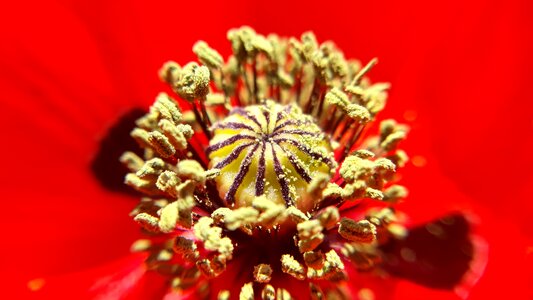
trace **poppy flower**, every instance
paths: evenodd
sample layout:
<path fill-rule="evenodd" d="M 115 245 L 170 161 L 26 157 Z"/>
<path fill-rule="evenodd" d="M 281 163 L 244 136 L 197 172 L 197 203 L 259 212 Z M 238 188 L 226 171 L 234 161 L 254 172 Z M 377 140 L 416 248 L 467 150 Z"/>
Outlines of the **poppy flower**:
<path fill-rule="evenodd" d="M 125 256 L 130 243 L 139 237 L 127 214 L 134 205 L 131 195 L 127 195 L 99 170 L 113 171 L 114 167 L 103 168 L 94 161 L 112 162 L 109 158 L 97 160 L 102 152 L 105 131 L 123 115 L 130 121 L 139 115 L 131 108 L 146 108 L 160 87 L 153 76 L 164 59 L 175 58 L 185 62 L 193 59 L 188 46 L 200 37 L 219 48 L 226 29 L 245 23 L 252 24 L 259 32 L 277 32 L 284 35 L 298 35 L 306 29 L 313 29 L 320 38 L 331 38 L 348 54 L 354 53 L 365 62 L 375 55 L 388 67 L 374 70 L 376 78 L 393 81 L 392 100 L 381 116 L 394 118 L 398 111 L 411 123 L 412 131 L 404 146 L 422 169 L 408 165 L 401 181 L 411 189 L 411 198 L 402 207 L 418 224 L 440 216 L 452 208 L 474 210 L 485 226 L 485 236 L 500 259 L 514 253 L 519 263 L 527 254 L 527 242 L 518 226 L 527 225 L 525 213 L 516 213 L 514 207 L 528 208 L 527 197 L 530 174 L 520 171 L 531 163 L 521 153 L 517 138 L 502 144 L 503 133 L 513 133 L 523 143 L 530 143 L 530 117 L 528 109 L 520 110 L 516 117 L 512 101 L 482 108 L 483 116 L 476 115 L 482 98 L 490 103 L 507 99 L 509 89 L 519 97 L 526 83 L 523 68 L 515 64 L 491 65 L 494 58 L 520 61 L 531 47 L 519 37 L 523 32 L 527 35 L 528 25 L 520 3 L 508 3 L 502 11 L 489 4 L 475 3 L 460 7 L 451 5 L 440 8 L 440 14 L 420 14 L 425 11 L 415 3 L 400 7 L 390 4 L 379 9 L 386 21 L 376 25 L 376 10 L 373 4 L 361 3 L 358 9 L 372 13 L 359 15 L 358 28 L 367 23 L 368 36 L 358 37 L 346 36 L 347 30 L 333 30 L 339 27 L 354 28 L 345 10 L 325 7 L 323 11 L 315 11 L 311 2 L 306 6 L 236 3 L 227 10 L 227 4 L 214 7 L 200 15 L 186 14 L 178 19 L 187 27 L 176 32 L 176 18 L 161 14 L 162 10 L 139 4 L 110 6 L 97 4 L 90 7 L 64 2 L 32 5 L 3 10 L 3 34 L 8 42 L 2 46 L 2 90 L 7 95 L 5 123 L 16 126 L 6 132 L 8 140 L 17 142 L 5 154 L 9 170 L 2 181 L 4 194 L 18 198 L 8 201 L 8 211 L 3 220 L 10 228 L 5 237 L 11 251 L 2 256 L 6 282 L 16 287 L 30 279 L 29 288 L 45 293 L 49 290 L 62 294 L 79 293 L 87 286 L 80 280 L 94 275 L 115 274 L 110 277 L 101 277 L 99 286 L 91 283 L 94 292 L 127 291 L 133 294 L 145 292 L 142 288 L 148 286 L 153 293 L 166 286 L 147 282 L 155 274 L 145 272 L 141 263 L 145 257 L 132 256 L 105 269 L 82 272 L 70 282 L 64 279 L 59 286 L 48 276 L 87 268 Z M 503 282 L 518 296 L 527 293 L 518 263 L 508 265 L 494 259 L 480 283 L 480 287 Z M 481 165 L 482 161 L 494 162 L 491 149 L 503 150 L 510 144 L 519 152 L 501 164 Z M 177 4 L 165 3 L 176 12 L 197 12 L 199 8 L 195 3 Z M 396 286 L 397 297 L 421 290 L 403 281 Z M 513 75 L 503 78 L 490 76 L 482 71 L 487 65 Z M 465 72 L 452 72 L 449 66 L 472 60 L 474 65 Z M 506 81 L 508 89 L 485 90 L 485 83 Z M 515 176 L 480 177 L 487 169 L 499 174 L 522 174 L 517 182 Z M 479 53 L 480 47 L 503 41 L 512 48 L 496 46 Z M 499 134 L 499 139 L 481 139 L 488 132 Z M 450 27 L 451 14 L 459 19 L 455 27 Z M 452 189 L 457 184 L 471 199 Z M 503 269 L 516 275 L 499 278 Z M 486 182 L 493 184 L 491 190 L 478 188 Z M 500 205 L 502 199 L 512 199 L 513 205 Z M 273 15 L 297 25 L 274 21 Z M 474 87 L 468 90 L 466 82 L 474 80 Z M 438 200 L 431 201 L 431 208 L 426 204 L 428 196 Z M 121 126 L 116 126 L 117 135 L 124 131 Z M 225 28 L 212 30 L 213 23 Z M 331 22 L 316 23 L 323 18 Z M 452 78 L 451 86 L 443 84 Z M 477 126 L 466 126 L 475 121 Z"/>

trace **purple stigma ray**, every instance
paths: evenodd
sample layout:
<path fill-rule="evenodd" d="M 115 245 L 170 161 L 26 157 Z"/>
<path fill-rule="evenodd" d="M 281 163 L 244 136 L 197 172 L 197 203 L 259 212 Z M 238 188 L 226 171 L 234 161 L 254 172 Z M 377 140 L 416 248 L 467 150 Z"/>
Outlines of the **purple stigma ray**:
<path fill-rule="evenodd" d="M 280 130 L 276 131 L 269 136 L 272 137 L 282 134 L 307 135 L 311 136 L 318 137 L 321 135 L 320 133 L 312 132 L 307 131 L 298 129 L 288 129 L 284 130 Z"/>
<path fill-rule="evenodd" d="M 206 151 L 208 155 L 212 152 L 218 150 L 222 148 L 230 145 L 236 142 L 237 141 L 244 139 L 251 139 L 253 140 L 257 138 L 251 135 L 237 134 L 223 141 L 213 145 L 209 146 L 206 150 Z"/>
<path fill-rule="evenodd" d="M 258 142 L 251 151 L 247 154 L 242 163 L 239 170 L 237 175 L 235 178 L 233 183 L 228 191 L 225 196 L 225 201 L 229 204 L 233 204 L 235 200 L 235 195 L 239 187 L 242 183 L 245 177 L 249 170 L 254 152 L 256 151 L 259 145 Z"/>
<path fill-rule="evenodd" d="M 281 119 L 282 119 L 287 115 L 283 112 L 281 111 L 277 113 L 276 118 L 275 124 L 278 124 L 279 123 Z"/>
<path fill-rule="evenodd" d="M 284 172 L 280 163 L 277 157 L 275 149 L 273 144 L 271 144 L 274 164 L 274 169 L 277 176 L 278 182 L 279 183 L 281 187 L 282 195 L 286 203 L 287 207 L 291 205 L 292 205 L 292 200 L 290 199 L 288 183 L 284 177 Z"/>
<path fill-rule="evenodd" d="M 304 125 L 312 123 L 310 120 L 306 120 L 302 121 L 298 120 L 290 119 L 278 125 L 274 128 L 273 132 L 275 132 L 279 130 L 284 127 L 293 125 L 295 126 Z"/>
<path fill-rule="evenodd" d="M 279 146 L 284 152 L 287 157 L 300 177 L 304 179 L 307 183 L 310 183 L 312 179 L 308 173 L 298 162 L 296 158 L 290 151 L 286 151 L 283 147 Z"/>
<path fill-rule="evenodd" d="M 270 112 L 269 112 L 265 110 L 264 112 L 263 110 L 263 115 L 264 115 L 266 122 L 266 126 L 264 127 L 266 127 L 264 131 L 268 134 L 269 125 L 270 121 Z"/>
<path fill-rule="evenodd" d="M 326 157 L 316 152 L 312 152 L 309 148 L 302 144 L 297 141 L 291 139 L 285 138 L 277 138 L 273 140 L 279 144 L 279 143 L 284 142 L 289 143 L 296 147 L 301 151 L 315 159 L 321 161 L 326 164 L 331 168 L 335 168 L 335 165 L 331 159 L 332 158 Z"/>
<path fill-rule="evenodd" d="M 224 123 L 217 123 L 214 127 L 214 129 L 233 129 L 235 130 L 240 129 L 244 129 L 252 131 L 255 133 L 255 129 L 250 126 L 247 125 L 242 123 L 232 122 L 226 122 Z"/>
<path fill-rule="evenodd" d="M 237 159 L 241 152 L 248 147 L 254 144 L 254 142 L 250 142 L 252 143 L 243 144 L 235 148 L 226 158 L 215 165 L 214 168 L 220 169 L 224 167 L 232 162 L 236 159 Z"/>
<path fill-rule="evenodd" d="M 255 116 L 252 115 L 248 113 L 245 109 L 241 107 L 236 107 L 238 108 L 234 108 L 229 114 L 230 115 L 237 114 L 244 117 L 249 119 L 255 123 L 258 126 L 259 130 L 262 130 L 262 127 L 260 123 Z"/>
<path fill-rule="evenodd" d="M 256 182 L 255 190 L 256 196 L 261 196 L 264 192 L 265 182 L 264 182 L 266 167 L 265 160 L 265 156 L 266 144 L 264 141 L 262 144 L 261 155 L 259 159 L 258 168 L 258 172 Z"/>
<path fill-rule="evenodd" d="M 281 108 L 264 105 L 251 108 L 234 108 L 229 115 L 237 115 L 229 120 L 219 122 L 213 125 L 212 129 L 225 129 L 229 131 L 219 131 L 221 136 L 230 137 L 225 140 L 220 140 L 207 148 L 208 155 L 215 156 L 218 160 L 212 168 L 221 169 L 232 167 L 231 177 L 223 179 L 224 188 L 223 201 L 227 206 L 242 205 L 249 205 L 249 197 L 258 197 L 264 195 L 268 184 L 274 184 L 274 195 L 268 195 L 276 202 L 285 202 L 287 206 L 295 205 L 298 196 L 294 194 L 292 180 L 298 180 L 303 184 L 311 184 L 316 165 L 316 172 L 323 172 L 322 168 L 326 165 L 335 168 L 335 162 L 328 154 L 326 146 L 323 142 L 326 138 L 316 125 L 311 117 L 300 115 L 300 111 L 293 106 L 286 106 Z M 251 167 L 256 167 L 255 174 L 251 174 Z M 253 193 L 249 193 L 248 189 L 254 189 Z M 274 128 L 271 132 L 271 124 Z M 234 168 L 238 168 L 236 174 Z"/>

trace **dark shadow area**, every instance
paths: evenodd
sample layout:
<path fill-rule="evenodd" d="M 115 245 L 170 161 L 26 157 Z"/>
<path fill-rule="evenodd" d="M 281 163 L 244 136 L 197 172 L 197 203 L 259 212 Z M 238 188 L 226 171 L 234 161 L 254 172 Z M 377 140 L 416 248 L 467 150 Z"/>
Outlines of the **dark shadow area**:
<path fill-rule="evenodd" d="M 432 288 L 451 289 L 458 284 L 469 269 L 474 253 L 473 243 L 469 237 L 470 226 L 466 218 L 460 214 L 454 214 L 410 230 L 408 237 L 403 240 L 392 240 L 380 249 L 384 252 L 384 266 L 391 274 Z"/>
<path fill-rule="evenodd" d="M 100 142 L 100 147 L 91 164 L 91 171 L 103 187 L 111 191 L 125 193 L 132 195 L 139 195 L 132 189 L 124 184 L 124 176 L 128 173 L 128 169 L 121 164 L 119 159 L 122 154 L 127 151 L 131 151 L 136 153 L 142 157 L 142 151 L 135 141 L 130 135 L 131 130 L 135 129 L 135 121 L 144 115 L 145 111 L 139 108 L 134 108 L 120 117 L 114 125 L 109 128 L 105 136 Z"/>

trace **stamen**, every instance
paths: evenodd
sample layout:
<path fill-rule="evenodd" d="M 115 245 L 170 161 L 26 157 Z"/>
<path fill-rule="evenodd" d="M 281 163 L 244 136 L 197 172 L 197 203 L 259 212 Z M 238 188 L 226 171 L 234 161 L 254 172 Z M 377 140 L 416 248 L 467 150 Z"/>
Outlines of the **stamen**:
<path fill-rule="evenodd" d="M 181 70 L 181 68 L 178 63 L 171 61 L 167 61 L 159 71 L 159 76 L 161 80 L 169 84 L 170 85 L 174 85 L 175 83 L 178 79 L 178 75 Z"/>
<path fill-rule="evenodd" d="M 337 251 L 359 270 L 379 269 L 382 255 L 377 248 L 392 237 L 401 238 L 408 233 L 391 206 L 407 196 L 407 190 L 396 182 L 395 171 L 407 163 L 407 155 L 397 148 L 408 132 L 407 127 L 390 120 L 381 122 L 379 135 L 360 141 L 367 133 L 367 125 L 385 105 L 389 83 L 371 83 L 365 75 L 378 62 L 375 58 L 363 67 L 358 61 L 345 59 L 342 53 L 332 42 L 318 43 L 313 33 L 305 32 L 300 39 L 286 39 L 273 35 L 265 37 L 248 27 L 228 31 L 233 52 L 227 61 L 204 41 L 197 42 L 192 48 L 202 65 L 193 62 L 181 66 L 174 62 L 167 62 L 160 71 L 160 78 L 169 84 L 177 95 L 188 103 L 184 113 L 178 108 L 178 101 L 163 93 L 159 94 L 147 114 L 138 120 L 131 135 L 145 151 L 143 157 L 127 151 L 119 160 L 132 172 L 125 177 L 126 184 L 147 195 L 130 214 L 144 229 L 153 232 L 153 237 L 133 243 L 132 251 L 148 251 L 147 267 L 170 276 L 171 286 L 180 293 L 205 297 L 216 295 L 218 299 L 230 299 L 230 290 L 212 290 L 210 279 L 224 275 L 228 265 L 236 262 L 249 279 L 240 289 L 239 299 L 255 299 L 254 290 L 261 299 L 291 299 L 292 288 L 273 287 L 269 282 L 279 282 L 279 270 L 308 285 L 310 299 L 349 299 L 352 295 L 341 285 L 348 275 Z M 371 210 L 357 200 L 380 201 L 384 208 Z M 241 253 L 260 253 L 260 261 L 249 264 Z M 344 217 L 347 213 L 364 218 L 356 220 Z M 362 299 L 371 293 L 359 292 Z M 363 145 L 361 149 L 353 149 L 355 145 Z"/>
<path fill-rule="evenodd" d="M 219 300 L 229 300 L 230 298 L 230 292 L 226 290 L 223 290 L 219 292 L 217 298 Z"/>
<path fill-rule="evenodd" d="M 142 159 L 134 153 L 128 151 L 123 154 L 120 158 L 120 162 L 126 166 L 131 172 L 137 172 L 144 164 L 144 160 Z"/>
<path fill-rule="evenodd" d="M 263 288 L 261 296 L 262 298 L 262 300 L 272 300 L 276 299 L 276 292 L 273 286 L 268 284 Z"/>
<path fill-rule="evenodd" d="M 367 72 L 371 70 L 371 68 L 375 66 L 376 65 L 378 61 L 377 58 L 373 58 L 363 69 L 362 68 L 353 79 L 350 85 L 353 86 L 354 86 L 358 85 L 360 81 Z"/>
<path fill-rule="evenodd" d="M 308 268 L 307 277 L 311 279 L 326 279 L 332 281 L 337 281 L 344 280 L 346 276 L 343 271 L 344 269 L 344 265 L 338 255 L 334 250 L 330 250 L 330 251 L 326 253 L 326 258 L 323 267 L 319 269 Z"/>
<path fill-rule="evenodd" d="M 286 254 L 284 254 L 281 258 L 281 264 L 282 270 L 283 272 L 288 274 L 299 280 L 301 280 L 305 279 L 305 270 L 301 264 L 290 255 Z"/>
<path fill-rule="evenodd" d="M 142 252 L 148 250 L 151 246 L 151 241 L 148 239 L 138 239 L 132 244 L 130 248 L 131 252 Z"/>
<path fill-rule="evenodd" d="M 324 238 L 324 234 L 322 232 L 323 228 L 321 225 L 319 220 L 311 220 L 305 221 L 297 224 L 298 236 L 299 239 L 298 244 L 299 249 L 301 253 L 314 250 L 322 242 Z"/>
<path fill-rule="evenodd" d="M 309 286 L 310 288 L 311 300 L 320 300 L 325 299 L 325 296 L 319 286 L 316 285 L 312 283 L 310 283 Z"/>
<path fill-rule="evenodd" d="M 242 286 L 239 296 L 239 300 L 254 300 L 254 293 L 252 283 L 250 282 L 251 283 L 247 283 Z"/>
<path fill-rule="evenodd" d="M 377 231 L 375 225 L 371 223 L 366 220 L 362 220 L 358 222 L 347 218 L 343 218 L 340 223 L 338 231 L 341 236 L 346 239 L 352 241 L 363 243 L 370 243 L 376 240 Z"/>
<path fill-rule="evenodd" d="M 197 247 L 194 241 L 181 236 L 176 238 L 175 245 L 174 243 L 173 249 L 176 253 L 181 254 L 183 258 L 189 261 L 194 262 L 199 256 L 200 255 L 198 251 L 197 252 Z"/>
<path fill-rule="evenodd" d="M 312 251 L 308 251 L 303 254 L 304 260 L 307 266 L 314 269 L 320 269 L 324 266 L 325 258 L 325 257 L 321 251 L 316 251 L 318 252 Z"/>
<path fill-rule="evenodd" d="M 267 283 L 271 280 L 272 272 L 272 268 L 267 264 L 260 264 L 256 266 L 255 265 L 253 274 L 254 276 L 254 280 L 259 283 Z"/>
<path fill-rule="evenodd" d="M 291 295 L 287 290 L 282 288 L 278 288 L 277 291 L 276 295 L 276 299 L 283 300 L 294 300 Z"/>
<path fill-rule="evenodd" d="M 224 61 L 222 57 L 216 50 L 209 47 L 207 43 L 203 41 L 199 41 L 194 44 L 193 48 L 193 52 L 197 55 L 201 63 L 213 69 L 220 69 Z"/>

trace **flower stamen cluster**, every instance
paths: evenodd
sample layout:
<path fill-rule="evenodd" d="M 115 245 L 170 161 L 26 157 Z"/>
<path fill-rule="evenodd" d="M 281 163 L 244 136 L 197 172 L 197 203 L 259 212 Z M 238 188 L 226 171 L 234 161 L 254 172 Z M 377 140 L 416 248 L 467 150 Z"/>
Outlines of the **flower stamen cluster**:
<path fill-rule="evenodd" d="M 246 26 L 227 33 L 234 53 L 226 60 L 203 40 L 192 47 L 202 65 L 192 62 L 182 67 L 174 62 L 165 63 L 159 75 L 178 96 L 177 100 L 164 93 L 159 95 L 147 114 L 138 120 L 131 134 L 144 151 L 143 155 L 127 152 L 120 158 L 130 171 L 124 182 L 146 196 L 130 215 L 152 237 L 135 243 L 134 251 L 149 251 L 148 266 L 170 277 L 173 289 L 178 293 L 193 294 L 201 298 L 238 299 L 292 299 L 303 291 L 292 289 L 282 281 L 303 283 L 308 286 L 307 295 L 314 299 L 349 298 L 341 286 L 348 279 L 349 269 L 366 270 L 379 267 L 381 259 L 379 246 L 392 236 L 400 237 L 406 234 L 392 206 L 407 195 L 406 189 L 394 183 L 396 170 L 405 164 L 407 157 L 397 146 L 406 136 L 407 128 L 391 120 L 382 121 L 379 135 L 362 140 L 368 126 L 385 106 L 387 83 L 371 84 L 365 74 L 378 62 L 374 59 L 364 66 L 355 60 L 347 60 L 332 42 L 318 43 L 313 33 L 304 33 L 300 39 L 285 39 L 274 35 L 262 36 Z M 236 276 L 227 280 L 230 285 L 235 279 L 237 286 L 215 287 L 211 284 L 225 276 Z M 232 273 L 232 264 L 238 264 L 240 276 Z M 373 203 L 365 208 L 358 209 L 362 202 Z"/>

